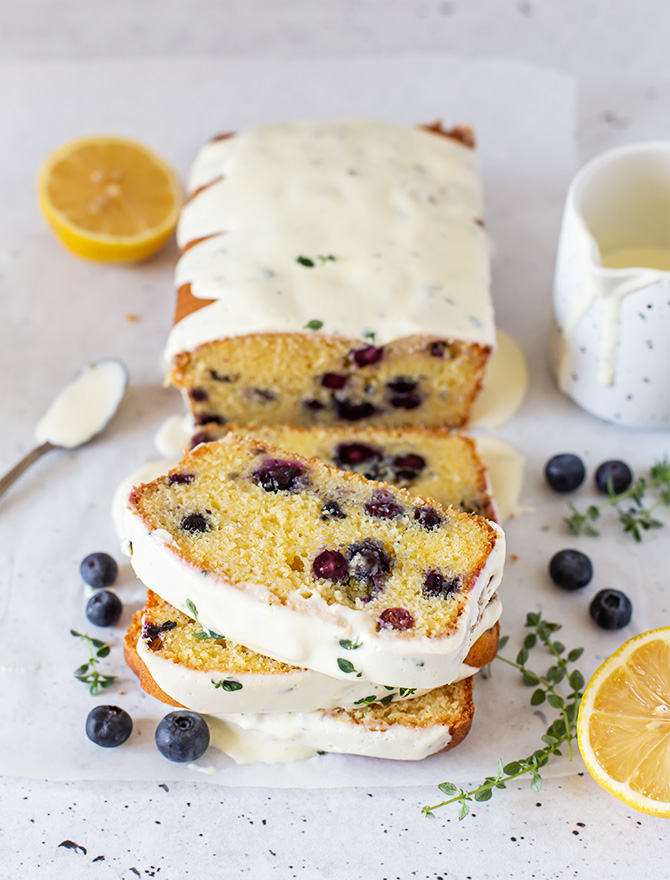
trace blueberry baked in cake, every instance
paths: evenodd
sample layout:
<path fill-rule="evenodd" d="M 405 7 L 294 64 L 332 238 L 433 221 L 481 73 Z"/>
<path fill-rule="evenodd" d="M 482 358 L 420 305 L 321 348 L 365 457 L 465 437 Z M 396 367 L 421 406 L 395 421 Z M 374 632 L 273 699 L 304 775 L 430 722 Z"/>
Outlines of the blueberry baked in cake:
<path fill-rule="evenodd" d="M 172 383 L 181 389 L 196 422 L 314 425 L 339 424 L 457 426 L 465 424 L 495 340 L 490 290 L 489 248 L 482 221 L 482 203 L 472 134 L 467 129 L 411 128 L 357 119 L 329 122 L 296 122 L 262 126 L 211 141 L 199 153 L 189 179 L 190 198 L 182 212 L 177 235 L 182 252 L 176 271 L 178 299 L 174 325 L 165 352 Z"/>
<path fill-rule="evenodd" d="M 229 434 L 223 440 L 198 446 L 169 474 L 133 490 L 128 501 L 126 532 L 132 546 L 132 565 L 142 581 L 183 613 L 195 604 L 202 625 L 267 656 L 343 679 L 355 678 L 402 687 L 432 688 L 454 680 L 474 640 L 478 624 L 501 579 L 504 556 L 504 534 L 494 523 L 358 475 L 337 470 L 315 459 L 299 456 L 255 439 Z"/>
<path fill-rule="evenodd" d="M 498 514 L 490 489 L 487 474 L 473 439 L 445 429 L 405 428 L 369 428 L 349 426 L 335 426 L 324 428 L 307 428 L 277 425 L 225 426 L 210 423 L 199 427 L 192 439 L 192 445 L 220 439 L 230 432 L 247 435 L 302 455 L 318 458 L 331 465 L 358 473 L 369 479 L 387 482 L 405 488 L 418 495 L 435 498 L 444 506 L 452 505 L 462 510 L 498 520 Z"/>

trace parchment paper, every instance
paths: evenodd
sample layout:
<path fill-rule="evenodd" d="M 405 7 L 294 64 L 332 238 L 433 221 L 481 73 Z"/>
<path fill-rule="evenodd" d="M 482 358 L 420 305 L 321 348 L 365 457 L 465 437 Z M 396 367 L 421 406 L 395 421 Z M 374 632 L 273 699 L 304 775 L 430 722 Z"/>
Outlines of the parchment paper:
<path fill-rule="evenodd" d="M 266 121 L 303 117 L 371 116 L 404 123 L 435 120 L 472 124 L 477 131 L 485 189 L 487 226 L 494 242 L 494 294 L 498 323 L 520 342 L 531 364 L 531 388 L 522 412 L 498 433 L 528 457 L 524 502 L 537 510 L 507 524 L 509 558 L 503 585 L 503 630 L 513 636 L 506 655 L 516 655 L 526 611 L 542 609 L 548 618 L 565 623 L 563 642 L 588 646 L 582 665 L 588 673 L 630 635 L 667 620 L 668 529 L 659 530 L 640 546 L 607 526 L 600 539 L 570 538 L 561 522 L 567 503 L 543 485 L 542 466 L 550 454 L 571 450 L 583 455 L 591 469 L 605 458 L 621 457 L 642 468 L 667 449 L 667 435 L 636 433 L 604 424 L 580 411 L 555 390 L 546 359 L 554 255 L 565 188 L 573 171 L 573 81 L 566 75 L 510 61 L 467 61 L 444 57 L 399 57 L 359 60 L 276 60 L 18 64 L 0 66 L 5 126 L 0 145 L 0 282 L 2 293 L 0 360 L 3 406 L 0 461 L 6 469 L 32 446 L 34 424 L 60 388 L 83 364 L 107 355 L 119 356 L 130 367 L 131 387 L 121 412 L 104 437 L 75 453 L 54 452 L 32 468 L 0 503 L 0 682 L 4 712 L 0 732 L 0 772 L 54 780 L 97 779 L 199 780 L 227 785 L 322 787 L 397 785 L 476 780 L 492 772 L 499 756 L 506 762 L 534 751 L 547 722 L 528 705 L 529 693 L 513 670 L 496 662 L 491 678 L 476 680 L 476 719 L 470 737 L 454 752 L 415 763 L 327 755 L 287 766 L 237 766 L 211 749 L 195 768 L 167 763 L 154 748 L 153 731 L 166 708 L 142 693 L 122 661 L 122 629 L 143 600 L 143 590 L 126 565 L 115 588 L 126 606 L 120 627 L 95 631 L 84 617 L 86 594 L 77 567 L 87 553 L 102 549 L 120 558 L 108 508 L 116 485 L 129 472 L 156 455 L 151 438 L 164 417 L 182 408 L 177 393 L 161 387 L 160 354 L 172 320 L 174 244 L 143 266 L 124 268 L 91 264 L 69 255 L 52 237 L 39 214 L 33 189 L 42 158 L 66 140 L 91 133 L 119 133 L 147 142 L 185 174 L 199 145 L 211 135 Z M 96 702 L 123 705 L 134 716 L 134 734 L 122 748 L 103 750 L 86 740 L 83 720 Z M 578 595 L 560 593 L 545 574 L 549 556 L 565 546 L 581 547 L 593 557 L 594 582 Z M 117 685 L 93 698 L 71 672 L 86 659 L 85 644 L 69 635 L 71 626 L 109 641 L 113 650 L 101 670 L 118 676 Z M 625 589 L 636 607 L 632 624 L 620 633 L 604 633 L 591 623 L 586 608 L 595 591 L 608 585 Z M 546 773 L 577 772 L 578 763 L 556 762 Z M 575 498 L 584 508 L 593 498 L 590 487 Z"/>

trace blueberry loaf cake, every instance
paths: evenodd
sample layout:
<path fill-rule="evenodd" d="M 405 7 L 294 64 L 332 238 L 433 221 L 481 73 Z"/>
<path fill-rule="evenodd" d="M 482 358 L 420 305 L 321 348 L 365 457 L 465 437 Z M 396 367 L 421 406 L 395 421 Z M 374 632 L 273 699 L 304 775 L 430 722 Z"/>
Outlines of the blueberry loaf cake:
<path fill-rule="evenodd" d="M 402 687 L 435 687 L 456 679 L 486 606 L 500 583 L 504 558 L 504 535 L 494 523 L 352 473 L 337 470 L 313 458 L 302 457 L 254 439 L 228 434 L 223 440 L 196 446 L 170 474 L 134 489 L 129 496 L 126 529 L 134 569 L 145 585 L 185 613 L 194 605 L 204 627 L 271 657 L 340 678 L 354 678 Z"/>
<path fill-rule="evenodd" d="M 358 473 L 367 478 L 390 483 L 407 489 L 420 496 L 434 498 L 444 506 L 451 506 L 498 521 L 498 516 L 485 469 L 473 439 L 445 429 L 405 428 L 368 428 L 352 426 L 338 426 L 310 429 L 292 426 L 223 426 L 211 423 L 200 427 L 192 439 L 192 445 L 222 438 L 229 432 L 247 435 L 301 455 L 318 458 L 331 465 Z"/>
<path fill-rule="evenodd" d="M 307 712 L 344 706 L 369 705 L 379 701 L 382 705 L 422 694 L 422 690 L 372 684 L 358 679 L 344 680 L 288 665 L 256 653 L 213 632 L 204 629 L 197 620 L 181 612 L 152 591 L 148 591 L 145 608 L 135 613 L 125 639 L 124 652 L 127 663 L 138 676 L 143 690 L 165 702 L 209 714 L 292 712 Z M 488 627 L 489 620 L 495 620 L 499 612 L 499 599 L 495 596 L 488 605 L 478 629 L 481 633 L 467 655 L 459 673 L 458 679 L 468 677 L 496 656 L 499 629 L 498 622 Z"/>
<path fill-rule="evenodd" d="M 460 426 L 465 423 L 495 341 L 488 245 L 481 218 L 482 205 L 471 132 L 466 129 L 408 128 L 369 121 L 276 123 L 213 140 L 202 149 L 190 174 L 190 197 L 182 212 L 177 235 L 182 252 L 177 268 L 178 305 L 165 353 L 172 382 L 182 390 L 196 422 L 320 425 L 363 422 L 376 425 Z"/>
<path fill-rule="evenodd" d="M 470 729 L 474 712 L 472 678 L 434 689 L 422 696 L 384 705 L 377 702 L 369 706 L 308 713 L 280 713 L 272 715 L 245 715 L 208 717 L 213 744 L 239 762 L 259 761 L 268 763 L 310 757 L 320 752 L 340 753 L 399 760 L 421 760 L 435 753 L 448 751 L 461 743 Z"/>

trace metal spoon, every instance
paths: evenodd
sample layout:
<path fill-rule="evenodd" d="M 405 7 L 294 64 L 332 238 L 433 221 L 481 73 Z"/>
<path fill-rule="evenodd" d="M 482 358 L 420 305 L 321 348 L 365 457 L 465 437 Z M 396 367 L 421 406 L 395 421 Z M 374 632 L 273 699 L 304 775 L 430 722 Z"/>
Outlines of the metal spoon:
<path fill-rule="evenodd" d="M 60 392 L 38 424 L 36 434 L 39 445 L 30 452 L 0 479 L 0 498 L 15 481 L 36 461 L 44 454 L 55 449 L 75 449 L 87 443 L 103 431 L 116 413 L 127 389 L 128 381 L 128 372 L 124 364 L 116 359 L 106 359 L 88 365 Z"/>

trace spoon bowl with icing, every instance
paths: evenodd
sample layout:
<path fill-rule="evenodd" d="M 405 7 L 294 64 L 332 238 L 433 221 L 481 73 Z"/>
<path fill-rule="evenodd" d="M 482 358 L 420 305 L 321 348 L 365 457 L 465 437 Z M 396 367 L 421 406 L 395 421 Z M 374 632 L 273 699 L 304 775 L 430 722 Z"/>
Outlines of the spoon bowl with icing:
<path fill-rule="evenodd" d="M 124 363 L 115 359 L 105 359 L 86 366 L 77 375 L 58 395 L 38 423 L 35 436 L 39 445 L 29 453 L 0 480 L 0 497 L 30 465 L 44 454 L 54 449 L 75 449 L 87 443 L 103 431 L 116 413 L 127 389 L 128 373 Z"/>
<path fill-rule="evenodd" d="M 670 429 L 670 247 L 670 140 L 628 145 L 603 154 L 590 161 L 574 178 L 567 195 L 557 259 L 554 293 L 554 306 L 557 328 L 554 365 L 559 387 L 584 409 L 608 421 L 636 428 Z"/>

